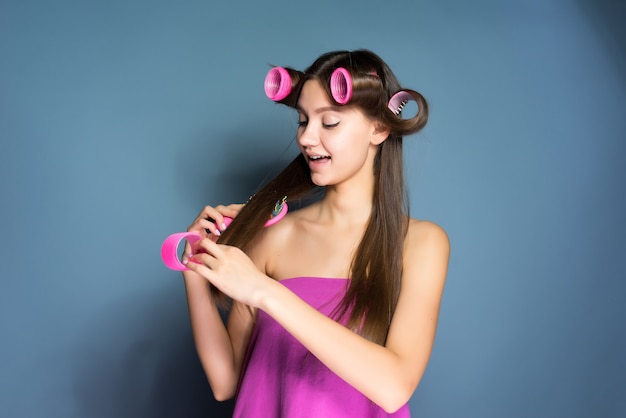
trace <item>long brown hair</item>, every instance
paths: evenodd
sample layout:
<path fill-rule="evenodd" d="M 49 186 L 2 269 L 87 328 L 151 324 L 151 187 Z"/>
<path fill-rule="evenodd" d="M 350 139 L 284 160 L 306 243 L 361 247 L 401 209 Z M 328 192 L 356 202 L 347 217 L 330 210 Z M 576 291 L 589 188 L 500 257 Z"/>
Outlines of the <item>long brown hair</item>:
<path fill-rule="evenodd" d="M 349 285 L 345 296 L 334 314 L 335 318 L 346 318 L 348 327 L 368 339 L 382 345 L 385 343 L 390 323 L 397 304 L 400 291 L 404 240 L 408 226 L 408 208 L 405 193 L 402 150 L 402 137 L 419 131 L 426 123 L 428 116 L 428 108 L 425 99 L 416 91 L 402 88 L 386 63 L 369 50 L 331 52 L 320 56 L 304 73 L 289 68 L 292 84 L 292 93 L 280 102 L 295 108 L 304 82 L 311 79 L 318 79 L 326 90 L 330 100 L 335 103 L 330 90 L 331 73 L 337 68 L 342 67 L 349 71 L 353 81 L 353 93 L 348 105 L 357 107 L 371 118 L 380 122 L 390 130 L 389 137 L 380 144 L 374 163 L 375 180 L 372 210 L 368 224 L 351 264 Z M 254 195 L 217 242 L 239 247 L 244 251 L 269 217 L 277 201 L 286 195 L 290 201 L 299 199 L 317 187 L 311 181 L 309 169 L 303 156 L 299 155 L 285 169 Z M 414 118 L 405 119 L 388 109 L 387 105 L 391 96 L 401 90 L 408 92 L 418 104 L 418 111 Z"/>

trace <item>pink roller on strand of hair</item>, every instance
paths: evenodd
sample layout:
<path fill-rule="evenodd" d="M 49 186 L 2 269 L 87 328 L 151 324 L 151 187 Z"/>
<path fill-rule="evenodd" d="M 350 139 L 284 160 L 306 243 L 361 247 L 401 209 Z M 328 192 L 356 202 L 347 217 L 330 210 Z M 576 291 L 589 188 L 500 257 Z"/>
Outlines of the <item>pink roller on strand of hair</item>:
<path fill-rule="evenodd" d="M 388 108 L 396 115 L 400 115 L 401 111 L 406 105 L 410 101 L 415 101 L 414 97 L 410 93 L 406 91 L 399 91 L 393 95 L 390 99 L 388 103 Z"/>
<path fill-rule="evenodd" d="M 163 243 L 161 249 L 161 256 L 164 263 L 168 268 L 177 271 L 185 271 L 189 269 L 181 262 L 178 254 L 179 245 L 184 241 L 188 241 L 192 245 L 203 238 L 200 234 L 193 232 L 182 232 L 175 233 L 167 237 Z M 264 227 L 272 226 L 284 218 L 288 210 L 287 204 L 284 197 L 283 201 L 278 201 L 275 206 L 271 217 L 264 225 Z M 232 223 L 233 218 L 224 216 L 224 223 L 227 227 Z"/>
<path fill-rule="evenodd" d="M 349 102 L 352 96 L 352 79 L 350 74 L 344 67 L 339 67 L 333 71 L 330 81 L 330 87 L 333 98 L 339 105 L 344 105 Z"/>
<path fill-rule="evenodd" d="M 286 69 L 281 67 L 273 67 L 268 73 L 265 79 L 264 87 L 267 97 L 274 101 L 278 101 L 284 99 L 291 93 L 292 85 L 291 77 Z"/>

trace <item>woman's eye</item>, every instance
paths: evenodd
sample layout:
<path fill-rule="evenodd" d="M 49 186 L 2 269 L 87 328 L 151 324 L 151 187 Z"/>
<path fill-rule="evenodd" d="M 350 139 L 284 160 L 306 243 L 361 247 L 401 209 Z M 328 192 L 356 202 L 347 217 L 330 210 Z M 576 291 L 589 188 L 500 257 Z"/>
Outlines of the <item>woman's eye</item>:
<path fill-rule="evenodd" d="M 339 125 L 340 122 L 337 122 L 333 123 L 323 123 L 324 128 L 333 128 Z"/>
<path fill-rule="evenodd" d="M 303 120 L 298 120 L 298 127 L 306 127 L 306 126 L 308 122 L 309 121 Z"/>

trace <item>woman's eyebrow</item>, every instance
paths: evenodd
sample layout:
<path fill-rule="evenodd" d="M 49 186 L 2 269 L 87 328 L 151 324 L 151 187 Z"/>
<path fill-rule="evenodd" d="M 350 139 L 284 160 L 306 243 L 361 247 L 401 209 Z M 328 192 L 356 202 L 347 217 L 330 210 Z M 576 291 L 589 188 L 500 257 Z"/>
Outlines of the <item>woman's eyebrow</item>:
<path fill-rule="evenodd" d="M 314 109 L 313 113 L 319 114 L 324 112 L 327 111 L 334 111 L 339 112 L 342 108 L 338 106 L 334 106 L 330 105 L 332 106 L 326 106 Z M 302 112 L 300 113 L 306 114 L 306 112 L 298 105 L 295 106 L 295 107 L 297 111 Z"/>

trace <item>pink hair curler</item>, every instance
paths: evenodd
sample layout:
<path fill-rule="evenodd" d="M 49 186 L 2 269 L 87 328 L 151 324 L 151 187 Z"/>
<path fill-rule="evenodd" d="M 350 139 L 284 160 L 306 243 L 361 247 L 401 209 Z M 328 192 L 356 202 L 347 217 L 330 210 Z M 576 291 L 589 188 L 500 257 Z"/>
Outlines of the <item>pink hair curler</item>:
<path fill-rule="evenodd" d="M 344 67 L 339 67 L 333 71 L 330 81 L 330 87 L 333 98 L 339 105 L 344 105 L 349 102 L 352 96 L 352 78 L 349 72 Z"/>
<path fill-rule="evenodd" d="M 202 235 L 192 232 L 182 232 L 173 234 L 166 238 L 161 247 L 161 256 L 164 263 L 170 269 L 178 271 L 184 271 L 189 269 L 180 261 L 178 255 L 178 248 L 181 242 L 185 240 L 192 244 L 202 239 Z"/>
<path fill-rule="evenodd" d="M 281 200 L 277 201 L 275 205 L 272 213 L 270 219 L 263 225 L 266 227 L 272 226 L 284 218 L 288 210 L 288 207 L 286 201 L 287 197 L 285 195 Z"/>
<path fill-rule="evenodd" d="M 268 73 L 265 79 L 264 87 L 267 97 L 274 101 L 279 101 L 287 97 L 291 93 L 292 85 L 291 77 L 286 69 L 282 67 L 273 67 Z"/>
<path fill-rule="evenodd" d="M 163 243 L 161 249 L 161 256 L 164 263 L 168 268 L 177 271 L 185 271 L 189 269 L 180 261 L 178 254 L 178 249 L 182 241 L 188 241 L 191 245 L 203 238 L 200 234 L 193 232 L 183 232 L 179 233 L 175 233 L 167 237 Z M 287 213 L 288 209 L 286 201 L 286 197 L 277 202 L 270 218 L 263 226 L 268 227 L 273 225 L 282 220 Z M 224 216 L 224 224 L 228 227 L 232 222 L 234 218 Z"/>
<path fill-rule="evenodd" d="M 396 115 L 400 115 L 401 111 L 406 105 L 410 101 L 415 101 L 414 97 L 410 93 L 406 91 L 402 90 L 394 94 L 390 99 L 388 103 L 388 108 Z"/>

